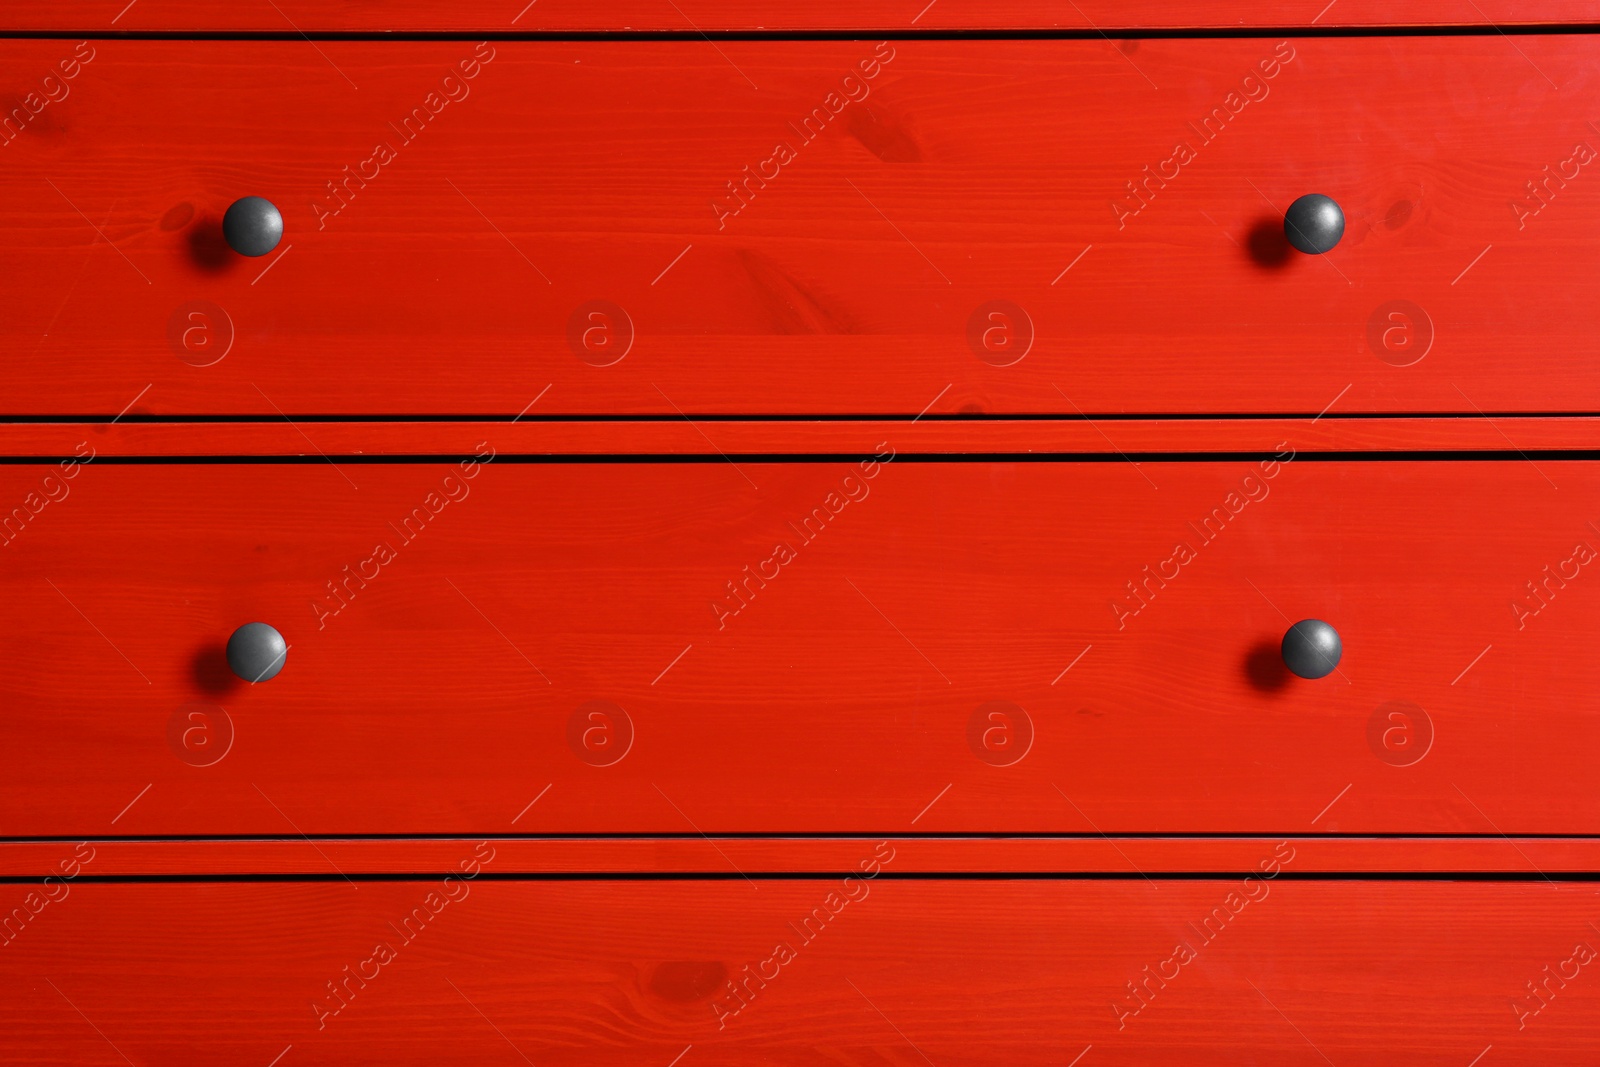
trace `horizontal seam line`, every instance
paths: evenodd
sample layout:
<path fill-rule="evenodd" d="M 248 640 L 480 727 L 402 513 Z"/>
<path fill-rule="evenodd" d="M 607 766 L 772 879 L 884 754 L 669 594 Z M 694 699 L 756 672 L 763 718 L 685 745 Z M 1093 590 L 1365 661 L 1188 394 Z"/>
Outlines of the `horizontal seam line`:
<path fill-rule="evenodd" d="M 142 424 L 149 425 L 204 423 L 282 425 L 293 423 L 379 423 L 386 424 L 521 423 L 531 424 L 600 423 L 682 424 L 687 421 L 711 423 L 746 422 L 760 424 L 890 422 L 937 422 L 978 425 L 1001 423 L 1175 422 L 1350 421 L 1362 420 L 1386 422 L 1444 420 L 1487 423 L 1493 420 L 1535 420 L 1600 418 L 1598 411 L 1424 411 L 1416 412 L 1268 412 L 954 413 L 771 414 L 685 413 L 512 415 L 508 414 L 186 414 L 74 414 L 0 415 L 0 425 Z"/>
<path fill-rule="evenodd" d="M 892 457 L 895 464 L 942 463 L 1047 462 L 1085 464 L 1139 462 L 1178 464 L 1283 459 L 1280 452 L 1256 450 L 1062 452 L 1058 451 L 961 451 L 903 452 Z M 733 451 L 662 453 L 500 452 L 492 458 L 495 464 L 527 465 L 680 464 L 726 464 L 731 459 L 744 464 L 790 464 L 855 461 L 875 458 L 870 449 L 857 452 L 808 452 L 752 453 Z M 253 465 L 361 465 L 444 464 L 483 460 L 478 454 L 460 452 L 373 454 L 335 451 L 312 454 L 240 454 L 98 455 L 92 460 L 96 466 Z M 1592 462 L 1600 459 L 1600 448 L 1512 449 L 1350 450 L 1300 450 L 1292 456 L 1294 462 L 1348 462 L 1352 463 L 1510 461 L 1537 459 Z M 66 462 L 85 462 L 82 456 L 63 454 L 0 456 L 0 466 L 42 466 Z"/>
<path fill-rule="evenodd" d="M 1432 419 L 1486 423 L 1492 419 L 1600 419 L 1600 411 L 1330 411 L 1320 414 L 1310 411 L 1068 411 L 942 411 L 917 415 L 895 411 L 872 413 L 736 413 L 697 411 L 670 413 L 651 412 L 637 414 L 517 414 L 501 413 L 325 414 L 192 414 L 0 414 L 0 426 L 48 426 L 95 422 L 138 424 L 188 424 L 192 422 L 241 422 L 281 427 L 292 422 L 517 422 L 625 422 L 770 422 L 775 426 L 799 422 L 969 422 L 975 426 L 992 422 L 1259 422 L 1308 420 L 1396 422 Z"/>
<path fill-rule="evenodd" d="M 1097 841 L 1114 840 L 1235 841 L 1274 839 L 1344 841 L 1411 840 L 1445 840 L 1502 844 L 1506 839 L 1567 841 L 1600 843 L 1600 834 L 1525 832 L 1494 833 L 1416 832 L 1313 832 L 1287 831 L 1125 831 L 1121 832 L 937 831 L 878 831 L 802 832 L 795 831 L 695 832 L 614 831 L 523 833 L 398 833 L 179 835 L 87 835 L 0 836 L 0 848 L 6 845 L 74 842 L 187 844 L 205 842 L 302 843 L 309 841 L 324 843 L 367 841 L 422 842 L 490 840 L 495 841 L 598 841 L 722 840 L 820 842 L 884 839 L 898 841 Z"/>
<path fill-rule="evenodd" d="M 758 41 L 961 40 L 988 41 L 1100 41 L 1106 39 L 1254 39 L 1283 36 L 1308 38 L 1429 37 L 1478 37 L 1588 34 L 1600 29 L 1600 23 L 1535 22 L 1498 24 L 1288 25 L 1242 27 L 1081 27 L 939 28 L 872 27 L 821 29 L 639 29 L 501 30 L 307 30 L 299 32 L 276 30 L 118 30 L 16 29 L 0 30 L 0 40 L 148 40 L 438 42 L 486 40 L 500 42 L 629 42 Z"/>
<path fill-rule="evenodd" d="M 1253 878 L 1277 881 L 1326 882 L 1487 882 L 1534 884 L 1555 881 L 1586 883 L 1600 881 L 1600 871 L 1542 873 L 1469 870 L 1449 871 L 1280 871 L 1270 878 L 1257 868 L 1236 870 L 1151 872 L 1125 871 L 881 871 L 873 879 L 893 881 L 1135 881 L 1158 878 L 1173 881 L 1220 881 Z M 270 883 L 407 882 L 461 876 L 459 870 L 445 869 L 397 872 L 325 872 L 185 873 L 102 875 L 81 874 L 68 880 L 57 874 L 37 876 L 0 876 L 0 884 L 37 884 L 49 879 L 93 884 Z M 835 870 L 772 871 L 587 871 L 531 872 L 481 871 L 470 880 L 507 882 L 610 881 L 628 882 L 665 881 L 737 881 L 742 880 L 799 881 L 862 876 L 858 870 L 842 868 Z"/>

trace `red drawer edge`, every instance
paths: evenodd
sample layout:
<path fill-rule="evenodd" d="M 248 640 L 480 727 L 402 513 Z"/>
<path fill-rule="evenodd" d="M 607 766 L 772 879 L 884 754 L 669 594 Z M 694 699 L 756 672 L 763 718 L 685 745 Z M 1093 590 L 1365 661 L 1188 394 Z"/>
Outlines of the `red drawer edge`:
<path fill-rule="evenodd" d="M 21 30 L 294 32 L 299 31 L 525 32 L 548 31 L 780 31 L 1097 30 L 1101 31 L 1327 27 L 1454 26 L 1576 24 L 1600 20 L 1600 4 L 1590 0 L 1384 0 L 1085 0 L 1065 5 L 1049 0 L 991 0 L 981 4 L 934 0 L 830 0 L 800 6 L 767 0 L 618 0 L 602 5 L 566 0 L 522 4 L 467 0 L 445 5 L 425 0 L 394 0 L 378 9 L 305 0 L 248 0 L 224 6 L 202 0 L 141 3 L 136 0 L 18 0 L 0 15 L 0 32 Z"/>
<path fill-rule="evenodd" d="M 478 847 L 493 852 L 495 876 L 628 875 L 802 875 L 855 869 L 861 856 L 876 847 L 893 852 L 892 874 L 899 876 L 1048 874 L 1128 876 L 1256 871 L 1265 855 L 1291 856 L 1284 869 L 1288 874 L 1414 875 L 1471 872 L 1537 880 L 1600 870 L 1600 838 L 1500 837 L 1382 837 L 1290 836 L 1283 837 L 889 838 L 502 838 L 207 840 L 0 841 L 0 879 L 291 876 L 318 878 L 435 874 L 454 870 L 460 857 Z"/>
<path fill-rule="evenodd" d="M 869 453 L 888 441 L 899 455 L 1068 453 L 1091 454 L 1277 452 L 1286 441 L 1298 452 L 1517 451 L 1579 450 L 1600 446 L 1600 415 L 1569 416 L 1352 418 L 1304 417 L 1188 419 L 1135 418 L 948 420 L 938 418 L 804 421 L 737 419 L 518 421 L 401 421 L 115 422 L 0 423 L 0 457 L 45 458 L 93 455 L 97 457 L 463 456 L 479 453 L 486 441 L 498 455 L 852 455 Z"/>

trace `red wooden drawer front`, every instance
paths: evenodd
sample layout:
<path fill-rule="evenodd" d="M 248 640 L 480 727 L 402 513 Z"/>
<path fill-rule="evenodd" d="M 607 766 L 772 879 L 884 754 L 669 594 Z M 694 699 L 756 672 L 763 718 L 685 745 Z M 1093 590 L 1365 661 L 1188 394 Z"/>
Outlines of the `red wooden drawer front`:
<path fill-rule="evenodd" d="M 56 894 L 3 950 L 0 1044 L 12 1063 L 139 1063 L 383 1063 L 691 1064 L 1064 1064 L 1083 1053 L 1083 1063 L 1377 1067 L 1398 1062 L 1465 1065 L 1485 1051 L 1504 1065 L 1592 1064 L 1600 1053 L 1591 886 L 1566 884 L 1312 883 L 1267 879 L 1145 883 L 889 881 L 882 878 L 786 882 L 526 883 L 484 881 L 246 885 L 53 885 Z M 19 904 L 31 886 L 0 886 Z M 748 982 L 742 1004 L 727 981 Z"/>
<path fill-rule="evenodd" d="M 634 30 L 865 29 L 905 30 L 950 28 L 1095 29 L 1285 26 L 1481 25 L 1531 23 L 1577 23 L 1600 20 L 1600 5 L 1588 0 L 1346 0 L 1326 4 L 1313 0 L 1082 0 L 1065 6 L 1050 0 L 934 0 L 817 0 L 800 6 L 767 0 L 614 0 L 601 4 L 579 0 L 545 0 L 525 4 L 462 0 L 447 4 L 424 0 L 390 0 L 382 5 L 285 0 L 241 0 L 224 6 L 199 0 L 129 3 L 125 0 L 13 0 L 0 15 L 0 29 L 73 29 L 87 32 L 157 30 L 394 30 L 433 31 Z"/>
<path fill-rule="evenodd" d="M 1600 203 L 1585 178 L 1597 84 L 1594 37 L 1495 37 L 1149 40 L 1116 49 L 1101 41 L 499 42 L 476 53 L 473 43 L 96 41 L 85 65 L 67 40 L 0 44 L 11 88 L 41 106 L 8 143 L 0 187 L 0 257 L 28 268 L 10 272 L 0 387 L 8 413 L 520 413 L 604 413 L 1231 412 L 1585 410 L 1600 409 L 1600 368 L 1590 351 Z M 1345 205 L 1348 233 L 1331 255 L 1276 261 L 1283 206 L 1315 190 Z M 248 262 L 219 246 L 219 214 L 244 193 L 271 197 L 288 217 L 281 253 Z M 712 202 L 784 141 L 796 152 L 736 215 L 719 219 Z M 314 203 L 347 166 L 373 176 L 320 231 Z M 1118 217 L 1127 182 L 1166 169 L 1180 140 L 1196 154 Z M 808 142 L 789 128 L 831 99 L 844 109 Z M 430 100 L 440 109 L 409 142 L 390 127 Z M 1239 107 L 1209 143 L 1187 124 Z M 381 141 L 396 153 L 386 165 L 367 163 Z M 477 77 L 450 78 L 463 60 Z"/>
<path fill-rule="evenodd" d="M 1593 833 L 1600 820 L 1590 760 L 1600 729 L 1586 696 L 1600 685 L 1590 578 L 1595 462 L 1344 462 L 1038 463 L 953 462 L 821 463 L 518 464 L 504 458 L 463 479 L 451 464 L 85 466 L 67 483 L 30 464 L 0 470 L 6 500 L 39 510 L 7 541 L 0 689 L 16 760 L 0 786 L 0 834 L 713 832 L 1075 831 Z M 256 619 L 279 626 L 292 647 L 282 675 L 253 688 L 231 680 L 219 652 L 232 628 Z M 1329 619 L 1346 643 L 1339 673 L 1313 683 L 1284 675 L 1276 644 L 1292 619 Z"/>

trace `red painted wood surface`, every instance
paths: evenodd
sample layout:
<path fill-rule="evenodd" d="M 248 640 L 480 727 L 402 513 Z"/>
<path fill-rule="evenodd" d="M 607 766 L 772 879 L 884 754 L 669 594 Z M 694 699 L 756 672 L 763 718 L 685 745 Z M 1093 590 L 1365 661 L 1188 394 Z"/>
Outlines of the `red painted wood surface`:
<path fill-rule="evenodd" d="M 319 877 L 449 874 L 479 839 L 304 839 L 289 833 L 280 840 L 94 840 L 0 841 L 0 879 L 60 877 L 62 859 L 83 845 L 92 858 L 76 876 L 85 879 L 271 876 Z M 638 875 L 820 874 L 852 871 L 875 839 L 797 837 L 703 837 L 690 831 L 685 837 L 613 838 L 490 837 L 497 876 Z M 1123 876 L 1250 872 L 1280 839 L 1103 837 L 1091 831 L 1076 837 L 965 838 L 888 836 L 895 852 L 894 876 L 1080 873 Z M 1490 872 L 1534 881 L 1600 870 L 1600 841 L 1593 838 L 1512 838 L 1497 836 L 1380 838 L 1291 835 L 1283 838 L 1297 853 L 1291 868 L 1296 875 Z"/>
<path fill-rule="evenodd" d="M 1301 455 L 1322 452 L 1581 452 L 1600 444 L 1600 417 L 1484 417 L 1187 419 L 849 420 L 542 420 L 533 415 L 521 420 L 440 422 L 292 421 L 270 418 L 255 422 L 0 423 L 0 456 L 68 458 L 85 444 L 99 457 L 467 456 L 487 439 L 501 456 L 551 456 L 866 455 L 872 442 L 892 440 L 898 455 L 1029 454 L 1125 455 L 1146 453 L 1273 452 L 1287 439 Z"/>
<path fill-rule="evenodd" d="M 223 6 L 201 0 L 135 0 L 12 0 L 0 15 L 0 29 L 69 29 L 97 32 L 153 30 L 248 30 L 269 32 L 335 30 L 485 31 L 618 30 L 880 29 L 898 31 L 963 28 L 1100 30 L 1273 26 L 1499 25 L 1600 22 L 1600 5 L 1589 0 L 1287 0 L 1081 0 L 1065 5 L 1046 0 L 823 0 L 800 5 L 762 0 L 545 0 L 527 4 L 461 0 L 446 4 L 423 0 L 390 0 L 382 5 L 306 0 L 240 0 Z"/>
<path fill-rule="evenodd" d="M 69 482 L 34 464 L 0 469 L 4 498 L 29 516 L 2 548 L 7 609 L 0 622 L 0 688 L 15 760 L 0 786 L 0 834 L 28 834 L 997 831 L 1593 833 L 1600 822 L 1589 757 L 1600 727 L 1585 696 L 1600 685 L 1589 573 L 1596 463 L 1481 462 L 879 463 L 868 480 L 854 462 L 690 464 L 480 464 L 469 481 L 451 464 L 78 466 Z M 1316 683 L 1286 677 L 1275 649 L 1290 620 L 1327 618 L 1345 637 L 1340 672 Z M 278 625 L 292 646 L 284 673 L 257 687 L 234 682 L 220 660 L 227 634 L 253 619 Z"/>
<path fill-rule="evenodd" d="M 845 82 L 879 47 L 870 41 L 498 42 L 473 80 L 444 80 L 475 52 L 471 42 L 99 41 L 70 82 L 54 78 L 73 41 L 7 41 L 0 48 L 9 93 L 55 92 L 7 143 L 0 175 L 0 256 L 10 263 L 0 384 L 5 413 L 385 413 L 518 414 L 548 387 L 539 409 L 559 413 L 1277 412 L 1600 411 L 1600 360 L 1592 359 L 1600 204 L 1585 166 L 1600 87 L 1593 36 L 1295 39 L 1274 68 L 1275 40 L 898 41 L 882 46 L 875 79 Z M 282 254 L 248 262 L 219 246 L 218 218 L 245 193 L 272 197 L 288 214 Z M 1344 242 L 1325 258 L 1288 254 L 1279 237 L 1281 208 L 1310 190 L 1336 196 L 1350 220 Z M 737 215 L 720 219 L 712 203 L 783 140 L 800 143 Z M 1112 207 L 1146 166 L 1167 169 L 1177 141 L 1195 153 L 1132 217 Z M 348 166 L 373 175 L 320 230 L 315 202 Z M 807 141 L 789 129 L 838 92 L 865 93 Z M 984 348 L 992 300 L 1012 303 L 1010 347 Z M 408 141 L 390 127 L 431 99 L 440 110 Z M 1187 124 L 1238 106 L 1208 141 Z"/>
<path fill-rule="evenodd" d="M 1590 1065 L 1600 1054 L 1590 884 L 1293 883 L 1277 880 L 1119 883 L 841 880 L 538 884 L 426 881 L 359 885 L 64 885 L 0 955 L 0 1044 L 9 1062 L 30 1063 L 287 1063 L 700 1064 L 1021 1064 L 1196 1065 L 1465 1065 L 1481 1054 L 1512 1065 Z M 748 982 L 743 1002 L 728 991 L 729 980 Z M 20 905 L 28 886 L 2 886 Z"/>

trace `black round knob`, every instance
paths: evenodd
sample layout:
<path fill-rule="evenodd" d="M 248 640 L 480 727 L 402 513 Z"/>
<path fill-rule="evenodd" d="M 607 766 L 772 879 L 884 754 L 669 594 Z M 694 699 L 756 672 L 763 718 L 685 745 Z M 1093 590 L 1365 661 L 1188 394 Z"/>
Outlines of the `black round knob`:
<path fill-rule="evenodd" d="M 1342 210 L 1332 198 L 1321 194 L 1308 194 L 1295 200 L 1286 211 L 1284 226 L 1286 237 L 1295 248 L 1306 254 L 1323 254 L 1334 248 L 1344 234 L 1345 222 Z"/>
<path fill-rule="evenodd" d="M 239 627 L 228 640 L 226 652 L 229 667 L 237 676 L 251 683 L 266 681 L 276 676 L 286 663 L 287 645 L 282 635 L 269 624 L 253 622 Z"/>
<path fill-rule="evenodd" d="M 1320 620 L 1311 619 L 1297 622 L 1286 632 L 1281 645 L 1282 658 L 1289 670 L 1302 678 L 1313 679 L 1322 678 L 1335 670 L 1342 656 L 1342 641 L 1336 629 L 1328 623 Z"/>
<path fill-rule="evenodd" d="M 240 254 L 253 257 L 265 255 L 278 246 L 283 234 L 283 218 L 275 205 L 262 197 L 248 196 L 234 202 L 227 210 L 223 219 L 224 236 L 230 247 Z"/>

